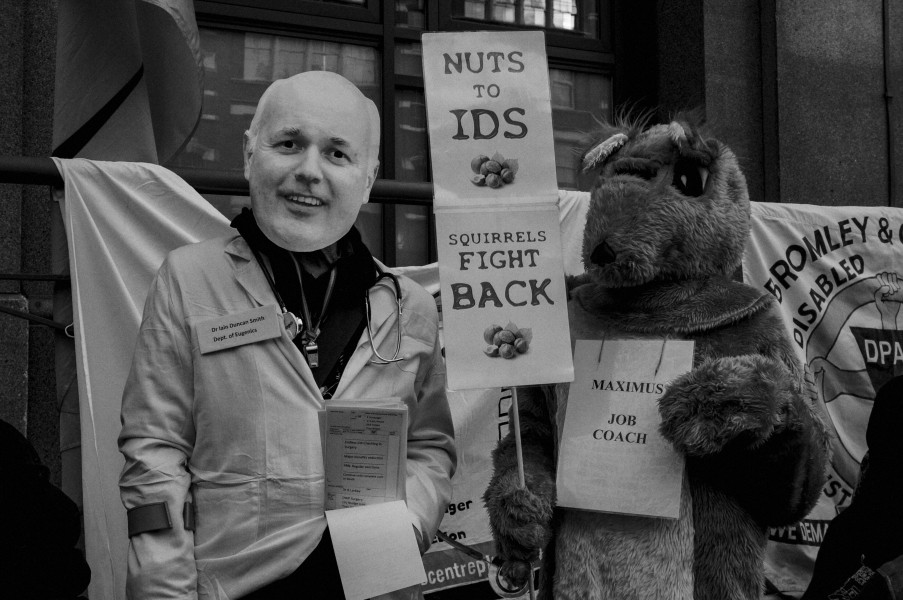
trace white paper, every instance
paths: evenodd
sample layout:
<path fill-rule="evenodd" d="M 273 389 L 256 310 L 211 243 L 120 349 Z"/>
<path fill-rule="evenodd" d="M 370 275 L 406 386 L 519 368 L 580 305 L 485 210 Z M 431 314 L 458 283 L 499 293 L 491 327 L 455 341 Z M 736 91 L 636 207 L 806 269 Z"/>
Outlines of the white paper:
<path fill-rule="evenodd" d="M 414 531 L 406 505 L 402 500 L 349 508 L 326 511 L 326 516 L 346 599 L 351 600 L 361 600 L 426 582 L 426 575 L 415 537 Z"/>
<path fill-rule="evenodd" d="M 684 340 L 636 339 L 632 340 L 577 340 L 574 353 L 576 377 L 570 388 L 560 445 L 557 475 L 558 505 L 614 513 L 677 519 L 679 515 L 684 459 L 659 433 L 660 419 L 658 401 L 672 379 L 692 369 L 693 342 Z"/>
<path fill-rule="evenodd" d="M 407 407 L 399 401 L 333 401 L 326 404 L 324 451 L 327 489 L 326 510 L 352 507 L 405 499 L 407 420 Z"/>

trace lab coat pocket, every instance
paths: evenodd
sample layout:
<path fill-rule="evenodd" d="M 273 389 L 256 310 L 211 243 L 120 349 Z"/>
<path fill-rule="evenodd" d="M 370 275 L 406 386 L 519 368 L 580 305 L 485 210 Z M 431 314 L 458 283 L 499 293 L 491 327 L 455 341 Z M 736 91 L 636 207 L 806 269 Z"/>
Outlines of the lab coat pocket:
<path fill-rule="evenodd" d="M 196 524 L 195 537 L 196 559 L 210 559 L 232 556 L 257 541 L 259 526 L 259 480 L 239 480 L 237 481 L 204 481 L 196 483 L 193 487 L 194 500 L 199 517 Z"/>

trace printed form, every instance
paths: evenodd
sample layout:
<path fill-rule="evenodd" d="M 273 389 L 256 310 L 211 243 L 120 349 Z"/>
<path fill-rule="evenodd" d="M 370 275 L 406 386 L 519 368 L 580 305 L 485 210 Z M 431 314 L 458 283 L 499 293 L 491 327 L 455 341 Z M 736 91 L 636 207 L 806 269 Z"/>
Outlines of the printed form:
<path fill-rule="evenodd" d="M 326 509 L 330 510 L 367 505 L 405 499 L 406 449 L 408 415 L 406 406 L 402 402 L 360 400 L 347 402 L 338 401 L 328 402 L 325 411 L 325 439 L 324 443 L 327 487 Z"/>

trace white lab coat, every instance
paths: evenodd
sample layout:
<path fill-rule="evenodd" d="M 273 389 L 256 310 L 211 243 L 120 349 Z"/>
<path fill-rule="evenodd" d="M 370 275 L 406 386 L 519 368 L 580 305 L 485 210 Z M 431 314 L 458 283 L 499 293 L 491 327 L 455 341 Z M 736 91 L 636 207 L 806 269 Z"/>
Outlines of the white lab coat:
<path fill-rule="evenodd" d="M 125 508 L 165 501 L 175 523 L 172 529 L 139 535 L 130 540 L 127 586 L 130 598 L 235 599 L 293 572 L 316 546 L 325 528 L 324 506 L 325 480 L 317 413 L 325 405 L 311 371 L 287 333 L 278 338 L 201 355 L 195 327 L 206 320 L 276 302 L 263 273 L 241 236 L 230 236 L 175 249 L 161 267 L 149 291 L 132 366 L 124 392 L 119 442 L 125 461 L 119 484 Z M 366 329 L 348 362 L 335 393 L 337 399 L 401 397 L 409 409 L 406 490 L 411 521 L 422 535 L 424 551 L 435 533 L 451 495 L 450 480 L 456 464 L 452 422 L 445 392 L 445 370 L 439 347 L 437 313 L 433 298 L 410 280 L 400 276 L 403 304 L 401 355 L 405 361 L 384 365 L 371 364 L 372 351 Z M 397 322 L 392 287 L 381 283 L 371 290 L 373 339 L 383 356 L 393 356 Z M 184 530 L 180 514 L 191 489 L 198 521 L 194 532 Z"/>

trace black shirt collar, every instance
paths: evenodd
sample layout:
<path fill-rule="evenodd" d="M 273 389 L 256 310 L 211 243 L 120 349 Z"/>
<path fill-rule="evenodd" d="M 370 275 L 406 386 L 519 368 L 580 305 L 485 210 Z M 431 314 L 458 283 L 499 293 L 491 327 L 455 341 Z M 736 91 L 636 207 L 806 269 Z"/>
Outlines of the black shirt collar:
<path fill-rule="evenodd" d="M 326 315 L 320 324 L 321 368 L 312 369 L 319 386 L 328 380 L 337 379 L 334 369 L 344 363 L 339 360 L 342 354 L 349 354 L 365 325 L 364 297 L 375 283 L 377 275 L 375 262 L 356 228 L 352 227 L 336 244 L 340 254 L 333 267 L 336 271 L 336 280 Z M 329 277 L 328 271 L 319 277 L 314 277 L 302 269 L 299 282 L 291 252 L 280 247 L 267 238 L 260 229 L 250 209 L 246 208 L 231 222 L 252 249 L 266 256 L 270 264 L 276 289 L 290 311 L 297 315 L 302 315 L 301 285 L 303 285 L 313 321 L 318 322 Z M 300 349 L 302 335 L 293 340 Z M 303 253 L 294 253 L 296 258 Z"/>

